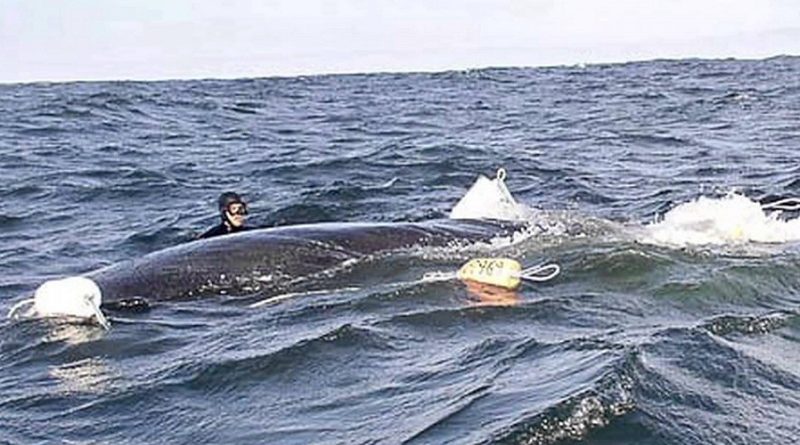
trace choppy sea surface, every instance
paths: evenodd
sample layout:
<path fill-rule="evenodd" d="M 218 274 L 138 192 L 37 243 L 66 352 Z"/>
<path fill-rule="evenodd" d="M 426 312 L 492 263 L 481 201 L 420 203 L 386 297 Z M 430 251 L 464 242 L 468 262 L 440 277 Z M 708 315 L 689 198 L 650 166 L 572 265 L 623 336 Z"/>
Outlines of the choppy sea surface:
<path fill-rule="evenodd" d="M 286 296 L 273 304 L 252 307 L 227 296 L 157 303 L 150 311 L 111 317 L 112 328 L 55 320 L 0 320 L 0 444 L 217 444 L 793 444 L 800 433 L 800 230 L 797 212 L 762 212 L 759 201 L 800 195 L 800 58 L 781 57 L 758 61 L 690 60 L 548 68 L 475 70 L 429 74 L 379 74 L 227 80 L 0 85 L 0 310 L 4 314 L 45 280 L 79 274 L 189 241 L 216 221 L 215 199 L 221 191 L 238 190 L 250 201 L 250 225 L 268 227 L 317 222 L 399 222 L 443 219 L 480 173 L 491 177 L 500 166 L 509 171 L 506 184 L 518 201 L 531 209 L 533 230 L 521 239 L 465 247 L 410 249 L 370 261 L 354 276 L 334 277 L 328 290 Z M 455 280 L 419 280 L 424 274 L 449 273 L 474 256 L 509 256 L 529 265 L 552 260 L 563 267 L 558 277 L 495 300 Z"/>

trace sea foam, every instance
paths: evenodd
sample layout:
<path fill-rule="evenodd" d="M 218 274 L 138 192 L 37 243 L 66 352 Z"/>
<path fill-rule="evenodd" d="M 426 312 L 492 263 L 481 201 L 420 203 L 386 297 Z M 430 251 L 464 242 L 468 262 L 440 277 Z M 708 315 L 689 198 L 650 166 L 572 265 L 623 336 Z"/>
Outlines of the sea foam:
<path fill-rule="evenodd" d="M 770 243 L 782 243 L 800 240 L 800 218 L 785 220 L 781 218 L 781 212 L 771 212 L 764 210 L 760 204 L 739 194 L 732 193 L 722 198 L 701 197 L 693 201 L 681 204 L 669 211 L 658 221 L 645 227 L 641 241 L 654 244 L 673 246 L 708 245 L 721 245 L 751 242 Z"/>

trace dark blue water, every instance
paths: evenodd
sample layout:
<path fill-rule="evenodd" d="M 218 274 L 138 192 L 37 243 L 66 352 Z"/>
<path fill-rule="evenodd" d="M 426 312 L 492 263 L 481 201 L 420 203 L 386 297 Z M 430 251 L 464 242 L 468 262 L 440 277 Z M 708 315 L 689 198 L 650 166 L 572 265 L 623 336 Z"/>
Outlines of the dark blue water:
<path fill-rule="evenodd" d="M 148 312 L 112 318 L 113 329 L 56 321 L 0 320 L 0 444 L 64 443 L 499 444 L 791 444 L 800 432 L 800 247 L 797 242 L 678 247 L 640 243 L 623 228 L 642 227 L 684 201 L 736 191 L 748 196 L 800 196 L 800 58 L 783 57 L 759 61 L 674 61 L 537 69 L 492 69 L 432 74 L 382 74 L 235 80 L 0 85 L 0 309 L 3 313 L 47 279 L 78 274 L 188 241 L 216 221 L 214 202 L 221 190 L 236 189 L 249 199 L 252 225 L 273 226 L 332 221 L 422 221 L 445 217 L 476 177 L 506 167 L 509 187 L 522 204 L 559 215 L 558 227 L 513 245 L 411 250 L 374 260 L 352 275 L 333 280 L 328 291 L 296 296 L 254 309 L 227 297 L 160 303 Z M 458 281 L 419 281 L 424 273 L 451 271 L 475 255 L 509 255 L 531 264 L 546 258 L 560 263 L 564 272 L 550 283 L 523 286 L 512 305 L 486 304 Z"/>

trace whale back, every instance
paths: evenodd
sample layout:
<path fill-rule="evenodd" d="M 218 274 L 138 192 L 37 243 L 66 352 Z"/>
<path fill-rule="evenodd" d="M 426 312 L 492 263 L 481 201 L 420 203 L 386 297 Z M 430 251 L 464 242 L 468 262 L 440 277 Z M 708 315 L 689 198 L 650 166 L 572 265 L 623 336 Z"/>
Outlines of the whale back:
<path fill-rule="evenodd" d="M 520 227 L 511 224 L 480 221 L 463 221 L 443 220 L 423 223 L 330 223 L 251 230 L 235 234 L 200 240 L 169 248 L 135 259 L 112 265 L 86 275 L 98 284 L 102 292 L 104 303 L 138 297 L 153 300 L 164 300 L 199 297 L 212 294 L 247 295 L 270 289 L 276 291 L 288 289 L 298 281 L 368 256 L 415 247 L 444 246 L 461 242 L 487 241 L 495 236 L 509 234 Z"/>

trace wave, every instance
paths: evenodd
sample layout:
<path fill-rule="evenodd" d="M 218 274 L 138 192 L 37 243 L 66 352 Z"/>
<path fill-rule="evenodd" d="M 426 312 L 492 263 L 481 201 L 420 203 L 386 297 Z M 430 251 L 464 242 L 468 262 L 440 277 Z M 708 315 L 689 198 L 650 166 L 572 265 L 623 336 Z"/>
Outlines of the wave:
<path fill-rule="evenodd" d="M 781 219 L 781 212 L 770 212 L 764 209 L 761 204 L 738 194 L 730 194 L 721 198 L 701 197 L 693 201 L 679 205 L 665 214 L 660 221 L 647 226 L 639 241 L 659 245 L 682 247 L 697 245 L 721 245 L 740 244 L 748 242 L 765 243 L 783 243 L 800 241 L 800 218 L 785 220 Z"/>
<path fill-rule="evenodd" d="M 780 323 L 759 333 L 759 326 L 774 315 L 756 317 L 740 316 L 713 319 L 698 326 L 666 329 L 654 337 L 652 343 L 643 346 L 644 365 L 638 381 L 637 401 L 643 415 L 638 421 L 654 432 L 665 444 L 689 440 L 693 443 L 713 443 L 722 440 L 738 443 L 792 443 L 796 437 L 797 430 L 794 418 L 790 413 L 798 407 L 794 392 L 800 383 L 794 362 L 785 358 L 787 347 L 797 349 L 796 341 L 783 341 L 778 333 Z M 723 337 L 711 333 L 723 327 Z"/>
<path fill-rule="evenodd" d="M 0 214 L 0 229 L 11 229 L 19 227 L 23 225 L 26 217 L 17 216 L 13 216 L 2 214 Z"/>
<path fill-rule="evenodd" d="M 732 334 L 757 335 L 771 333 L 786 326 L 793 320 L 798 320 L 798 312 L 780 311 L 766 314 L 753 316 L 741 315 L 725 315 L 716 317 L 702 324 L 702 328 L 715 335 L 725 336 Z"/>
<path fill-rule="evenodd" d="M 635 353 L 630 353 L 615 345 L 599 341 L 576 339 L 552 344 L 545 344 L 532 340 L 490 340 L 479 343 L 471 349 L 481 352 L 479 361 L 466 365 L 460 361 L 426 377 L 422 381 L 457 380 L 464 372 L 478 376 L 469 392 L 465 391 L 455 400 L 429 419 L 426 426 L 403 443 L 443 443 L 451 441 L 455 437 L 475 442 L 522 444 L 548 444 L 582 439 L 633 409 L 635 405 L 631 391 L 633 382 L 628 369 L 635 358 Z M 467 426 L 480 421 L 480 432 L 471 432 Z"/>

